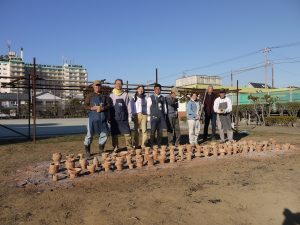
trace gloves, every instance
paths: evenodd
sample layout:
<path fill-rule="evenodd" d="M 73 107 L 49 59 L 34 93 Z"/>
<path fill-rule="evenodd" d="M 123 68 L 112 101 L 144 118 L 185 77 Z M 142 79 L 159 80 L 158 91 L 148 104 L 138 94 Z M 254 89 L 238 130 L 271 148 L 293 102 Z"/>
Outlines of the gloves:
<path fill-rule="evenodd" d="M 151 117 L 149 115 L 147 118 L 148 123 L 149 122 L 150 122 Z"/>

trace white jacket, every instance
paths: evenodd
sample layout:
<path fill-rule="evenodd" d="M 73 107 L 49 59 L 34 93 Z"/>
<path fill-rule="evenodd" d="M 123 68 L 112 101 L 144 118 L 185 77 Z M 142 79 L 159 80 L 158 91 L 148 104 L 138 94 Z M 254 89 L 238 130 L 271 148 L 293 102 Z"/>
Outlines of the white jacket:
<path fill-rule="evenodd" d="M 225 96 L 225 97 L 226 98 L 222 99 L 219 97 L 215 99 L 214 104 L 214 112 L 219 113 L 220 113 L 219 107 L 220 103 L 224 103 L 227 102 L 227 107 L 224 111 L 224 113 L 230 113 L 232 110 L 232 103 L 230 99 L 231 98 L 229 98 Z"/>
<path fill-rule="evenodd" d="M 133 97 L 131 100 L 131 111 L 133 116 L 134 116 L 139 113 L 141 113 L 145 115 L 147 115 L 147 99 L 146 97 L 143 99 L 139 97 L 138 96 L 136 101 L 135 102 Z"/>

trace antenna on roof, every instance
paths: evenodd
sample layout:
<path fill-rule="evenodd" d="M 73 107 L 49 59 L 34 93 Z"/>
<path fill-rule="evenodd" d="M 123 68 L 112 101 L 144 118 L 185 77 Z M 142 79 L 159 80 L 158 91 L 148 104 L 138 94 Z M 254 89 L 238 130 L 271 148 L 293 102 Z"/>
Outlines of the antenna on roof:
<path fill-rule="evenodd" d="M 11 50 L 11 42 L 12 44 L 11 40 L 7 40 L 7 42 L 8 54 Z"/>

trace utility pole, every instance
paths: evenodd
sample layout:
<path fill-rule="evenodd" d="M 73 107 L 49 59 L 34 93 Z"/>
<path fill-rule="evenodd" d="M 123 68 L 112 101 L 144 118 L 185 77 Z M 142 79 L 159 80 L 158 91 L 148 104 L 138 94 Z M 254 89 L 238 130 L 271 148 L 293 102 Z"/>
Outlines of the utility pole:
<path fill-rule="evenodd" d="M 156 67 L 156 76 L 155 83 L 158 83 L 158 69 Z"/>
<path fill-rule="evenodd" d="M 263 49 L 263 53 L 265 54 L 265 89 L 269 88 L 268 87 L 268 63 L 269 65 L 268 58 L 268 54 L 271 50 L 271 49 L 267 47 Z"/>
<path fill-rule="evenodd" d="M 231 79 L 231 87 L 233 87 L 233 74 L 231 69 L 231 75 L 230 73 Z"/>
<path fill-rule="evenodd" d="M 275 88 L 275 76 L 274 65 L 272 62 L 272 88 Z"/>

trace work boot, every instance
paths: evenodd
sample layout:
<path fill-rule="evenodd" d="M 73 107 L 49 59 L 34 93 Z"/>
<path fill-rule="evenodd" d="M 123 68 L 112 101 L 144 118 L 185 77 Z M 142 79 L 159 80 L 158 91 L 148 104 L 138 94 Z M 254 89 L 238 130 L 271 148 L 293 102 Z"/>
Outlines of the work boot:
<path fill-rule="evenodd" d="M 85 145 L 85 149 L 87 158 L 89 158 L 91 156 L 90 151 L 90 145 Z"/>
<path fill-rule="evenodd" d="M 103 153 L 105 148 L 105 144 L 99 144 L 99 154 L 102 154 Z"/>

